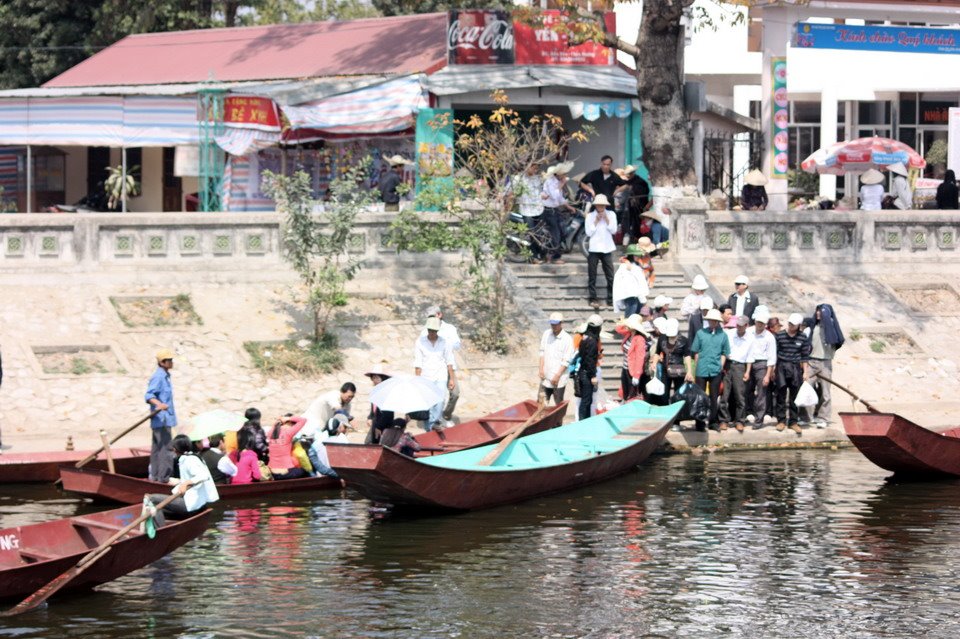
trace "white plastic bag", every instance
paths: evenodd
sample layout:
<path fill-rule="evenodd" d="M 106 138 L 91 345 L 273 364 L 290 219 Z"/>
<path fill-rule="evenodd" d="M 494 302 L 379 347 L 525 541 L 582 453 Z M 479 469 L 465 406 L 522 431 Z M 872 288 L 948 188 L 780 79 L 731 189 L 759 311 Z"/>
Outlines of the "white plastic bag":
<path fill-rule="evenodd" d="M 646 392 L 650 395 L 655 395 L 659 396 L 665 394 L 665 386 L 662 381 L 655 377 L 650 379 L 645 386 Z"/>
<path fill-rule="evenodd" d="M 816 392 L 812 385 L 808 382 L 804 381 L 797 393 L 794 402 L 798 407 L 812 407 L 817 405 L 818 397 Z"/>
<path fill-rule="evenodd" d="M 591 414 L 601 414 L 615 407 L 616 405 L 609 397 L 605 390 L 602 387 L 598 387 L 594 394 L 594 400 Z"/>

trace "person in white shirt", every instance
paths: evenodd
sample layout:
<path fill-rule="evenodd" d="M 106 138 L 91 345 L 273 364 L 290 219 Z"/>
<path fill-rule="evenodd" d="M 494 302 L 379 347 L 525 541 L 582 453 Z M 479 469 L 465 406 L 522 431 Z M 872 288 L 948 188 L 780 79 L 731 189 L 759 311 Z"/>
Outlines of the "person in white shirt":
<path fill-rule="evenodd" d="M 600 303 L 596 289 L 597 264 L 602 263 L 605 278 L 607 282 L 606 303 L 609 307 L 613 305 L 613 282 L 614 278 L 613 255 L 615 248 L 613 237 L 617 229 L 617 222 L 614 213 L 608 209 L 610 203 L 605 195 L 601 194 L 594 197 L 593 204 L 594 210 L 588 213 L 585 225 L 585 232 L 589 240 L 588 265 L 588 294 L 589 302 L 595 309 L 599 309 Z"/>
<path fill-rule="evenodd" d="M 568 367 L 575 354 L 572 337 L 563 328 L 563 314 L 556 312 L 551 314 L 549 320 L 550 328 L 544 332 L 541 339 L 539 355 L 539 374 L 541 390 L 547 402 L 552 396 L 556 405 L 564 400 L 564 396 L 569 377 Z"/>
<path fill-rule="evenodd" d="M 164 526 L 166 517 L 173 519 L 182 519 L 202 509 L 205 505 L 218 501 L 219 495 L 209 469 L 202 459 L 194 453 L 193 444 L 188 436 L 181 434 L 173 439 L 171 447 L 177 459 L 179 478 L 170 478 L 169 483 L 174 484 L 171 493 L 178 496 L 158 513 L 155 519 L 158 526 Z M 152 494 L 148 497 L 153 504 L 160 504 L 168 495 L 160 494 Z"/>
<path fill-rule="evenodd" d="M 515 202 L 518 210 L 530 230 L 540 224 L 544 209 L 543 198 L 543 180 L 540 174 L 540 165 L 534 161 L 527 168 L 524 173 L 515 176 L 512 182 L 507 210 L 512 210 Z M 534 264 L 541 263 L 544 258 L 543 247 L 538 243 L 531 244 L 532 260 Z"/>
<path fill-rule="evenodd" d="M 541 196 L 544 208 L 542 218 L 551 234 L 551 243 L 555 248 L 551 255 L 545 257 L 554 264 L 563 264 L 560 249 L 563 235 L 562 222 L 562 214 L 565 209 L 573 213 L 576 209 L 567 202 L 564 190 L 568 180 L 567 175 L 574 166 L 573 162 L 563 162 L 548 168 Z"/>
<path fill-rule="evenodd" d="M 685 320 L 690 318 L 693 315 L 700 315 L 701 303 L 705 298 L 705 293 L 708 288 L 708 284 L 705 278 L 702 274 L 698 274 L 694 278 L 693 282 L 691 286 L 692 292 L 683 299 L 680 309 L 680 318 Z"/>
<path fill-rule="evenodd" d="M 356 394 L 356 386 L 351 382 L 346 382 L 341 386 L 339 391 L 330 391 L 317 397 L 301 415 L 307 422 L 297 435 L 296 439 L 315 439 L 320 431 L 325 427 L 331 417 L 339 410 L 350 416 L 351 403 Z M 352 415 L 348 419 L 353 420 Z"/>
<path fill-rule="evenodd" d="M 461 348 L 461 340 L 457 328 L 443 320 L 443 313 L 440 305 L 434 305 L 427 309 L 427 317 L 437 317 L 440 321 L 439 336 L 444 340 L 453 352 L 453 367 L 454 371 L 458 370 L 456 362 L 456 354 Z M 460 395 L 460 387 L 458 377 L 449 392 L 449 396 L 443 410 L 444 426 L 452 426 L 452 417 Z M 427 331 L 425 328 L 421 333 L 421 337 L 427 337 Z"/>
<path fill-rule="evenodd" d="M 747 331 L 750 321 L 748 317 L 741 315 L 735 317 L 736 328 L 727 329 L 727 335 L 730 345 L 730 353 L 727 358 L 723 384 L 724 386 L 719 413 L 720 431 L 726 430 L 730 421 L 734 421 L 734 426 L 738 432 L 743 432 L 746 413 L 746 384 L 750 377 L 750 368 L 749 359 L 753 335 Z M 731 401 L 735 405 L 731 412 Z"/>
<path fill-rule="evenodd" d="M 772 382 L 777 362 L 777 351 L 776 338 L 772 332 L 766 329 L 770 318 L 769 309 L 764 305 L 760 305 L 754 310 L 753 317 L 755 327 L 750 353 L 747 360 L 750 367 L 750 378 L 747 388 L 747 394 L 748 412 L 751 404 L 755 424 L 754 428 L 760 428 L 767 413 L 772 414 L 772 407 L 767 406 L 767 392 Z"/>
<path fill-rule="evenodd" d="M 861 186 L 859 192 L 859 196 L 861 201 L 860 208 L 863 210 L 881 210 L 884 193 L 884 189 L 882 185 L 884 178 L 883 174 L 875 169 L 870 169 L 861 176 Z"/>
<path fill-rule="evenodd" d="M 734 316 L 746 316 L 748 319 L 752 317 L 754 311 L 759 304 L 759 297 L 754 293 L 748 290 L 750 282 L 748 276 L 741 274 L 736 277 L 734 281 L 736 289 L 728 298 L 728 303 L 732 311 Z"/>
<path fill-rule="evenodd" d="M 901 162 L 888 166 L 888 169 L 893 176 L 891 191 L 890 195 L 894 197 L 894 205 L 897 209 L 904 210 L 908 210 L 913 208 L 913 194 L 909 185 L 908 178 L 909 176 L 906 168 Z"/>
<path fill-rule="evenodd" d="M 622 311 L 624 317 L 639 313 L 640 307 L 645 304 L 650 291 L 645 271 L 637 262 L 638 257 L 642 256 L 642 252 L 636 245 L 632 244 L 626 249 L 626 254 L 616 272 L 613 284 L 613 296 L 614 308 Z"/>
<path fill-rule="evenodd" d="M 456 384 L 453 352 L 445 340 L 438 335 L 441 327 L 441 320 L 436 317 L 431 317 L 426 320 L 425 328 L 428 335 L 418 337 L 414 347 L 414 363 L 415 375 L 423 377 L 435 383 L 442 392 L 452 389 Z M 442 430 L 442 413 L 445 401 L 441 401 L 429 409 L 429 417 L 426 423 L 420 423 L 425 430 Z"/>

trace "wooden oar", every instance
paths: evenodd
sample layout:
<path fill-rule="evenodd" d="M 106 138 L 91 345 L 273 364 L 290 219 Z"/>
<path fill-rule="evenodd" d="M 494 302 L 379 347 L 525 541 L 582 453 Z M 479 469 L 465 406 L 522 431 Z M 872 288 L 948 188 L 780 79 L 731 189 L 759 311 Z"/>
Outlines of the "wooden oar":
<path fill-rule="evenodd" d="M 160 412 L 159 410 L 155 410 L 131 426 L 109 440 L 108 444 L 111 445 L 115 443 L 124 436 Z M 103 445 L 98 449 L 75 465 L 76 468 L 80 468 L 84 466 L 95 459 L 100 453 L 106 449 L 107 445 Z"/>
<path fill-rule="evenodd" d="M 816 376 L 820 378 L 848 394 L 856 401 L 860 402 L 871 412 L 878 413 L 883 412 L 873 407 L 870 403 L 856 395 L 855 393 L 822 374 L 818 373 Z"/>
<path fill-rule="evenodd" d="M 511 430 L 507 435 L 494 449 L 478 462 L 477 466 L 488 466 L 493 464 L 513 441 L 522 434 L 525 429 L 538 421 L 547 409 L 546 404 L 540 404 L 535 412 L 522 424 Z"/>
<path fill-rule="evenodd" d="M 138 526 L 150 516 L 149 512 L 144 512 L 132 522 L 114 534 L 99 546 L 82 557 L 76 565 L 61 574 L 26 598 L 21 602 L 9 610 L 0 613 L 2 617 L 14 616 L 27 612 L 36 608 L 88 568 L 93 565 L 112 548 L 112 544 Z M 156 505 L 158 511 L 182 495 L 178 493 L 169 496 Z M 193 482 L 186 482 L 188 488 Z"/>

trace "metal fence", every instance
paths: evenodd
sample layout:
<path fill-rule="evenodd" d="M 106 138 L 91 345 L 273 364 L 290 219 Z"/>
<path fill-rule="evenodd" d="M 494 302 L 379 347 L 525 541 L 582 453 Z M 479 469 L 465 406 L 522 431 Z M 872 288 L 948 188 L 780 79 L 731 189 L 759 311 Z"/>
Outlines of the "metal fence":
<path fill-rule="evenodd" d="M 702 159 L 703 170 L 701 192 L 708 195 L 717 188 L 726 195 L 731 205 L 738 202 L 743 183 L 742 178 L 750 169 L 761 166 L 764 152 L 763 137 L 759 132 L 741 133 L 737 134 L 721 131 L 706 131 L 703 138 Z"/>

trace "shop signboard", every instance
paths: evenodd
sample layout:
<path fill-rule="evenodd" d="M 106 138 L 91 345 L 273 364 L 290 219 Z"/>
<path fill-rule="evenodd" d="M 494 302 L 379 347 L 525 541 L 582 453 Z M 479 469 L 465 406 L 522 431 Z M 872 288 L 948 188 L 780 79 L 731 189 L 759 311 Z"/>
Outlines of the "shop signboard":
<path fill-rule="evenodd" d="M 415 143 L 416 151 L 416 168 L 417 172 L 416 191 L 418 197 L 426 188 L 441 193 L 452 185 L 454 161 L 454 148 L 453 111 L 449 109 L 439 109 L 423 108 L 417 114 Z"/>
<path fill-rule="evenodd" d="M 279 113 L 275 103 L 268 98 L 253 96 L 234 95 L 224 98 L 224 124 L 239 128 L 248 128 L 273 131 L 279 130 L 281 126 Z"/>
<path fill-rule="evenodd" d="M 787 91 L 787 62 L 785 57 L 775 57 L 771 59 L 772 87 L 772 133 L 773 147 L 772 176 L 776 178 L 786 178 L 789 166 L 789 103 Z"/>
<path fill-rule="evenodd" d="M 543 24 L 537 27 L 517 21 L 513 25 L 515 37 L 516 64 L 571 65 L 609 65 L 615 62 L 615 50 L 591 41 L 570 47 L 568 34 L 554 29 L 554 26 L 567 20 L 567 13 L 557 10 L 549 10 L 541 13 Z M 603 16 L 606 30 L 611 33 L 616 33 L 616 18 L 614 12 L 605 12 Z"/>
<path fill-rule="evenodd" d="M 447 38 L 448 44 L 448 58 L 450 64 L 512 64 L 514 60 L 514 34 L 512 18 L 509 12 L 502 10 L 451 10 L 449 14 Z"/>
<path fill-rule="evenodd" d="M 794 45 L 799 48 L 858 50 L 909 53 L 960 54 L 960 30 L 954 29 L 898 26 L 859 26 L 843 24 L 826 24 L 799 22 L 796 26 Z"/>

